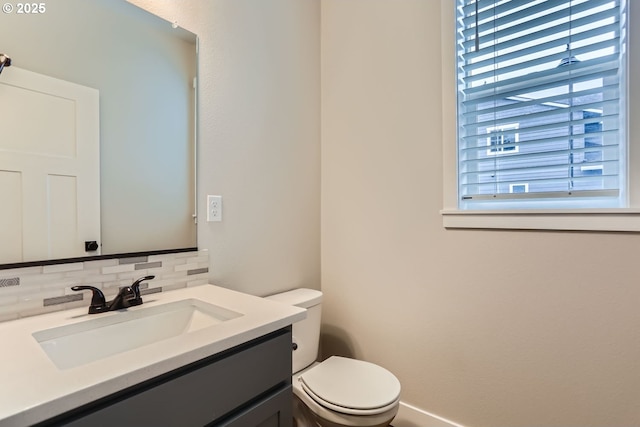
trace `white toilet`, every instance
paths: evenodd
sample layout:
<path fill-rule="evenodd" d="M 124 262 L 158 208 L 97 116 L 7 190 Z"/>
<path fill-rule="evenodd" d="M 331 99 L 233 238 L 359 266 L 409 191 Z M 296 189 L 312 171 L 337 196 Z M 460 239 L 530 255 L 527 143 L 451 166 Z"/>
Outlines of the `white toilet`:
<path fill-rule="evenodd" d="M 293 324 L 293 375 L 292 380 L 295 399 L 294 405 L 294 427 L 387 427 L 398 412 L 400 396 L 400 382 L 390 371 L 371 363 L 343 357 L 333 356 L 320 363 L 316 362 L 318 351 L 320 333 L 322 292 L 315 290 L 302 288 L 266 297 L 272 300 L 307 309 L 307 319 Z"/>

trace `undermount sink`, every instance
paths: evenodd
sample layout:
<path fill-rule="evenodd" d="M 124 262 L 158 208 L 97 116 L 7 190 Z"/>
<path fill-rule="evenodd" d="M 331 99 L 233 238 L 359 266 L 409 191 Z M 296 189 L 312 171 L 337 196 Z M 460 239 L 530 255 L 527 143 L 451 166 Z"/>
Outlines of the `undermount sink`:
<path fill-rule="evenodd" d="M 146 308 L 140 308 L 130 311 L 122 311 L 106 316 L 99 315 L 92 319 L 72 324 L 34 332 L 33 336 L 54 364 L 60 369 L 69 369 L 123 352 L 174 337 L 210 327 L 241 316 L 243 314 L 192 298 Z"/>

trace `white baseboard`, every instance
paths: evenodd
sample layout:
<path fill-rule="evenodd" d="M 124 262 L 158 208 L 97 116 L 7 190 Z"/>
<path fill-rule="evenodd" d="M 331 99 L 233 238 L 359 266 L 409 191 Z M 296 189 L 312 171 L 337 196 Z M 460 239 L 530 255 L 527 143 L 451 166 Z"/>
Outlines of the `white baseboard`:
<path fill-rule="evenodd" d="M 465 427 L 436 415 L 430 413 L 421 409 L 401 401 L 398 413 L 392 423 L 393 427 Z"/>

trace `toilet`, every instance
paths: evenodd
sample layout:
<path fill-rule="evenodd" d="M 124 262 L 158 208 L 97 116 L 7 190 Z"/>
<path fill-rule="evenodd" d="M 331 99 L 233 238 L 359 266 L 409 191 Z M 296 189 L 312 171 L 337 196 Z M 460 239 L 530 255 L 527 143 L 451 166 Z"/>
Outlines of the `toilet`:
<path fill-rule="evenodd" d="M 391 372 L 375 364 L 359 360 L 336 356 L 332 356 L 322 362 L 317 362 L 320 332 L 322 292 L 316 290 L 302 288 L 266 297 L 271 300 L 307 309 L 307 318 L 293 324 L 292 381 L 294 396 L 294 427 L 387 427 L 397 414 L 400 398 L 400 382 Z"/>

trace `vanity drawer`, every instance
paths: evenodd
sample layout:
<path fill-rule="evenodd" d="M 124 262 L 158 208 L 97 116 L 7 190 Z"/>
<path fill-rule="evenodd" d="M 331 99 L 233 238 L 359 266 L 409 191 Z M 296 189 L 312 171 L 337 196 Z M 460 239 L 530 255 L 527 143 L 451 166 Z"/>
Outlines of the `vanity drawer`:
<path fill-rule="evenodd" d="M 286 328 L 227 352 L 223 355 L 210 358 L 150 381 L 115 397 L 105 399 L 83 408 L 63 420 L 59 418 L 52 425 L 66 425 L 76 427 L 93 426 L 128 426 L 145 427 L 178 426 L 183 427 L 196 426 L 201 427 L 215 422 L 231 412 L 235 413 L 256 404 L 256 399 L 268 399 L 270 390 L 274 396 L 284 389 L 290 404 L 292 394 L 289 386 L 291 382 L 291 329 Z"/>
<path fill-rule="evenodd" d="M 254 405 L 231 417 L 220 422 L 206 427 L 245 427 L 249 426 L 262 427 L 291 427 L 293 422 L 292 386 L 288 385 L 284 389 L 261 400 Z"/>

